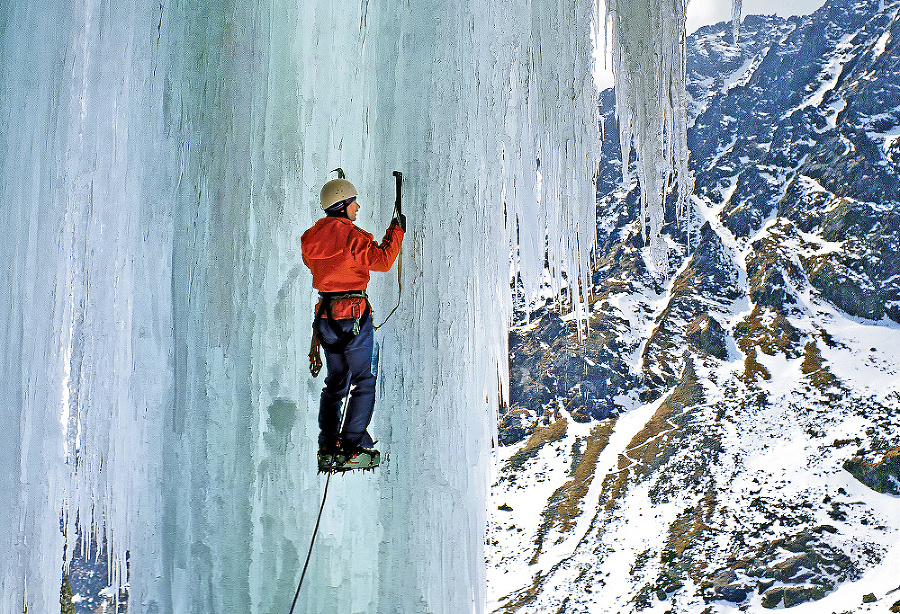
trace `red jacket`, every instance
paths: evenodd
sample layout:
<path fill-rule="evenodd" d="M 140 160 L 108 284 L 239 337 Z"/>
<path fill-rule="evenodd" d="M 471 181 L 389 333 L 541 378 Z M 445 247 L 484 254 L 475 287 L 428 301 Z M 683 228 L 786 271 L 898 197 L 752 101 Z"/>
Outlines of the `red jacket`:
<path fill-rule="evenodd" d="M 337 217 L 324 217 L 301 236 L 302 259 L 312 272 L 314 288 L 322 292 L 338 292 L 365 291 L 372 271 L 386 272 L 391 268 L 399 253 L 404 233 L 399 224 L 391 223 L 380 245 L 374 241 L 374 236 L 356 226 L 350 219 Z M 348 299 L 335 302 L 332 306 L 332 315 L 335 319 L 358 317 L 362 314 L 363 299 Z"/>

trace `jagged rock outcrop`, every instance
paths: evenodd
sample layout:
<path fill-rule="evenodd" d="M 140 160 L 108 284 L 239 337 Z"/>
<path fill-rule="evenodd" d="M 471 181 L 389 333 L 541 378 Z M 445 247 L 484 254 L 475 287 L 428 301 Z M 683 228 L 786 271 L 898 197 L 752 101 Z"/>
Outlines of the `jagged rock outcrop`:
<path fill-rule="evenodd" d="M 900 447 L 893 447 L 881 453 L 875 453 L 870 455 L 860 454 L 844 462 L 843 467 L 862 483 L 878 492 L 896 495 L 900 495 Z"/>
<path fill-rule="evenodd" d="M 685 337 L 692 347 L 701 352 L 723 359 L 727 357 L 726 331 L 718 321 L 707 313 L 701 313 L 690 322 L 685 330 Z"/>

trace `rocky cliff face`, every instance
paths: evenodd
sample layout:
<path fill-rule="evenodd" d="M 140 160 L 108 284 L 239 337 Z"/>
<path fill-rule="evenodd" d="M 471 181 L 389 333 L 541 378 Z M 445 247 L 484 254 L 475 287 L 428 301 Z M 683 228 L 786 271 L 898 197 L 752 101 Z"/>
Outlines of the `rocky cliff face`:
<path fill-rule="evenodd" d="M 665 279 L 648 273 L 638 225 L 637 184 L 622 185 L 611 93 L 600 96 L 606 139 L 598 183 L 598 239 L 588 335 L 579 340 L 574 323 L 549 305 L 528 317 L 511 335 L 511 403 L 501 414 L 497 472 L 488 545 L 489 578 L 497 612 L 721 612 L 798 606 L 803 612 L 888 611 L 900 600 L 900 411 L 900 2 L 836 0 L 805 18 L 746 17 L 736 46 L 726 23 L 700 29 L 689 40 L 688 70 L 692 125 L 689 135 L 695 186 L 690 219 L 667 219 L 671 269 Z"/>

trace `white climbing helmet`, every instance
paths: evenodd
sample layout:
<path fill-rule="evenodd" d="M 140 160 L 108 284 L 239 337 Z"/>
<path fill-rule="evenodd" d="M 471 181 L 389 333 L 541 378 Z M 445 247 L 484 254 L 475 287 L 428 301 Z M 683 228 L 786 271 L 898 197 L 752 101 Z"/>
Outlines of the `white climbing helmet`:
<path fill-rule="evenodd" d="M 320 194 L 320 201 L 323 209 L 327 209 L 336 203 L 359 195 L 354 185 L 346 179 L 340 178 L 328 181 L 322 188 Z"/>

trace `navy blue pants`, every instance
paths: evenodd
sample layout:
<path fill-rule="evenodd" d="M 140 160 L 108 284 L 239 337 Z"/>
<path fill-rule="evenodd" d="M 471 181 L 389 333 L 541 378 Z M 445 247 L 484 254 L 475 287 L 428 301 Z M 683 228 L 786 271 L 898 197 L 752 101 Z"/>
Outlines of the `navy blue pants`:
<path fill-rule="evenodd" d="M 326 318 L 318 318 L 315 324 L 325 355 L 327 374 L 320 401 L 319 418 L 319 445 L 333 445 L 340 436 L 345 446 L 371 447 L 375 444 L 367 431 L 374 409 L 375 397 L 375 377 L 371 371 L 374 337 L 371 315 L 367 313 L 360 322 L 360 332 L 352 336 L 353 319 L 330 320 Z M 341 412 L 349 389 L 349 399 L 343 429 L 341 429 Z"/>

